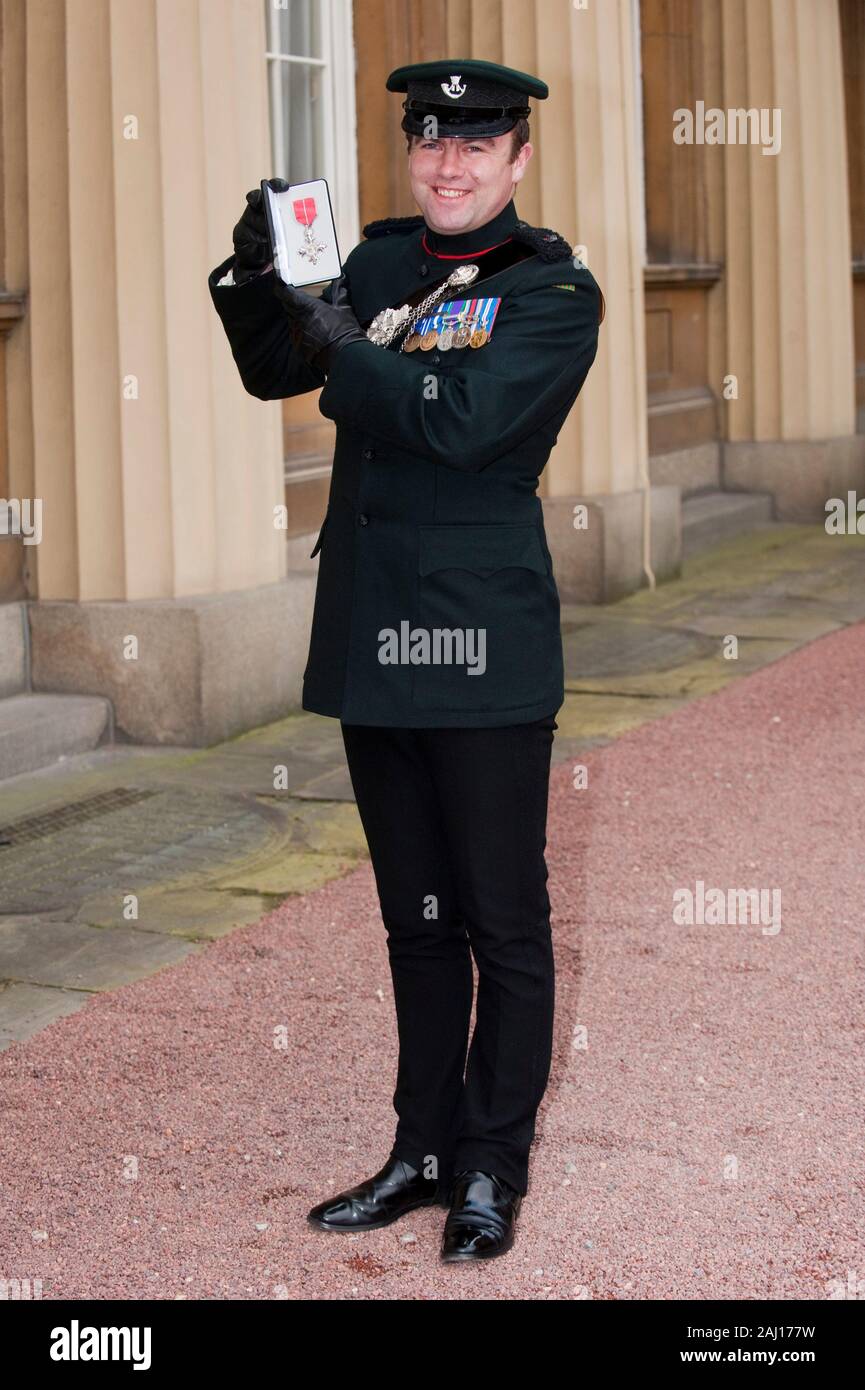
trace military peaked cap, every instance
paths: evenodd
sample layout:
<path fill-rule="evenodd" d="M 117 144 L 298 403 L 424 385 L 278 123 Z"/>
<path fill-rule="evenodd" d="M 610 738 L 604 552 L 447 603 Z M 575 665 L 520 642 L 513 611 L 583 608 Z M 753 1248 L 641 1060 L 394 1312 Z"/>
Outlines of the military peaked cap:
<path fill-rule="evenodd" d="M 406 93 L 402 128 L 409 134 L 430 134 L 429 119 L 434 117 L 441 138 L 472 138 L 501 135 L 512 129 L 518 120 L 529 115 L 528 98 L 545 99 L 548 95 L 548 85 L 531 75 L 484 60 L 468 59 L 448 59 L 399 67 L 389 75 L 386 85 L 389 91 Z"/>

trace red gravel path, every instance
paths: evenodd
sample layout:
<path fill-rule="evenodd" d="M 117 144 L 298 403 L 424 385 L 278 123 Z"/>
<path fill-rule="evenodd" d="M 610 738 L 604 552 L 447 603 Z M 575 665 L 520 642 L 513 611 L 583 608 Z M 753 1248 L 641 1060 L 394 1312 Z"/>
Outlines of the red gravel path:
<path fill-rule="evenodd" d="M 387 1230 L 347 1238 L 313 1231 L 303 1220 L 309 1205 L 378 1168 L 391 1147 L 395 1030 L 385 947 L 369 865 L 279 910 L 154 977 L 102 997 L 0 1056 L 0 1278 L 42 1277 L 45 1298 L 787 1298 L 825 1299 L 853 1278 L 865 1281 L 861 963 L 865 778 L 865 623 L 818 641 L 729 688 L 588 754 L 589 789 L 576 792 L 568 765 L 553 771 L 548 855 L 558 969 L 556 1051 L 514 1250 L 482 1267 L 440 1265 L 441 1208 L 414 1213 Z M 675 926 L 671 894 L 699 879 L 709 886 L 781 889 L 781 931 L 769 935 L 758 924 Z M 572 1045 L 580 1024 L 587 1029 L 588 1048 Z M 123 1176 L 130 1155 L 138 1177 Z"/>

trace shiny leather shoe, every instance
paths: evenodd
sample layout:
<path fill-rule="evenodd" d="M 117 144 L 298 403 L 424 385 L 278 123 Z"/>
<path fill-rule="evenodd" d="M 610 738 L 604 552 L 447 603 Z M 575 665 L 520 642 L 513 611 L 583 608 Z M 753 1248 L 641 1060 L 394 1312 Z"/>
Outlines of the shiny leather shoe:
<path fill-rule="evenodd" d="M 321 1230 L 348 1232 L 378 1229 L 387 1226 L 412 1210 L 434 1204 L 440 1197 L 438 1180 L 426 1178 L 405 1161 L 391 1155 L 380 1171 L 365 1181 L 317 1205 L 308 1213 L 307 1220 Z"/>
<path fill-rule="evenodd" d="M 513 1246 L 516 1221 L 523 1196 L 495 1174 L 474 1170 L 464 1170 L 456 1174 L 453 1186 L 451 1207 L 446 1221 L 441 1249 L 441 1260 L 452 1262 L 486 1259 L 503 1254 Z"/>

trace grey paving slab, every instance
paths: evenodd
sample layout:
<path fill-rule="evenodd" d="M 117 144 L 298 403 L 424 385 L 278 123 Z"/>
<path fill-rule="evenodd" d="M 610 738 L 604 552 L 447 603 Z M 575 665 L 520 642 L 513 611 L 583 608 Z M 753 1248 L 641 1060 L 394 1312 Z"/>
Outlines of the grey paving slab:
<path fill-rule="evenodd" d="M 297 789 L 297 797 L 305 799 L 354 802 L 354 793 L 347 765 L 343 761 L 341 765 L 310 779 Z"/>
<path fill-rule="evenodd" d="M 699 634 L 657 626 L 609 620 L 605 623 L 587 626 L 563 635 L 566 680 L 609 678 L 647 671 L 669 670 L 714 652 L 716 644 Z"/>
<path fill-rule="evenodd" d="M 613 741 L 615 734 L 576 736 L 569 736 L 557 731 L 553 746 L 551 762 L 555 766 L 565 763 L 572 763 L 580 761 L 583 757 L 593 749 L 601 747 Z"/>
<path fill-rule="evenodd" d="M 128 927 L 101 929 L 68 922 L 35 920 L 31 917 L 0 917 L 0 979 L 10 982 L 50 985 L 89 991 L 111 989 L 183 959 L 194 947 L 191 943 Z"/>
<path fill-rule="evenodd" d="M 692 613 L 675 621 L 676 625 L 685 628 L 691 633 L 720 638 L 727 635 L 734 635 L 739 638 L 762 638 L 767 640 L 790 641 L 799 646 L 846 625 L 839 617 L 828 611 L 811 608 L 802 611 L 802 607 L 791 603 L 782 608 L 776 605 L 764 605 L 762 612 L 756 605 L 734 603 L 715 604 L 708 612 L 705 608 L 701 613 Z"/>
<path fill-rule="evenodd" d="M 161 886 L 143 889 L 137 896 L 138 930 L 197 941 L 214 940 L 240 927 L 259 920 L 281 900 L 279 896 L 258 892 L 213 890 L 206 888 L 177 888 Z M 124 925 L 125 896 L 116 889 L 86 897 L 76 911 L 74 922 L 80 926 L 112 929 Z"/>
<path fill-rule="evenodd" d="M 0 914 L 76 906 L 87 892 L 112 880 L 129 891 L 176 873 L 180 862 L 187 873 L 202 872 L 218 856 L 235 855 L 259 846 L 269 835 L 277 811 L 252 797 L 232 796 L 220 788 L 206 792 L 193 788 L 166 785 L 144 801 L 96 819 L 69 826 L 36 843 L 14 844 L 0 848 Z M 69 799 L 74 804 L 78 789 Z"/>
<path fill-rule="evenodd" d="M 0 1050 L 17 1041 L 23 1041 L 50 1024 L 56 1019 L 75 1012 L 84 1005 L 91 996 L 91 991 L 54 988 L 26 983 L 11 983 L 0 989 Z"/>
<path fill-rule="evenodd" d="M 665 668 L 637 671 L 633 674 L 617 674 L 604 678 L 566 679 L 566 689 L 570 694 L 595 695 L 612 701 L 620 697 L 638 697 L 646 701 L 674 700 L 708 694 L 779 659 L 802 644 L 798 641 L 780 638 L 742 638 L 738 643 L 736 656 L 725 657 L 721 637 L 706 639 L 710 644 L 707 653 L 691 661 Z"/>
<path fill-rule="evenodd" d="M 313 799 L 292 798 L 278 804 L 284 820 L 282 831 L 277 848 L 281 850 L 286 848 L 353 856 L 366 854 L 366 843 L 356 806 L 353 801 L 345 800 L 329 801 Z"/>
<path fill-rule="evenodd" d="M 146 784 L 198 786 L 263 795 L 279 790 L 294 793 L 338 763 L 345 764 L 344 750 L 338 724 L 333 720 L 334 728 L 322 732 L 306 716 L 302 719 L 289 720 L 215 748 L 175 759 L 170 765 L 142 769 L 142 781 Z M 321 719 L 321 725 L 332 722 Z"/>

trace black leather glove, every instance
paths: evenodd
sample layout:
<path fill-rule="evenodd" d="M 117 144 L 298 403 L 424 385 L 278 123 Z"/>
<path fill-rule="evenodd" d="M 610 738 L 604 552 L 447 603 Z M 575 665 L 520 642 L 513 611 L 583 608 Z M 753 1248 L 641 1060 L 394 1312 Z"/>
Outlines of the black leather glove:
<path fill-rule="evenodd" d="M 261 189 L 257 187 L 246 194 L 247 206 L 240 220 L 233 229 L 233 240 L 235 255 L 234 278 L 235 284 L 241 284 L 263 271 L 271 259 L 271 254 L 266 216 Z M 288 190 L 289 184 L 278 177 L 267 180 L 276 193 Z"/>
<path fill-rule="evenodd" d="M 334 283 L 330 302 L 311 296 L 303 291 L 287 285 L 277 275 L 274 280 L 274 292 L 293 322 L 292 336 L 295 346 L 308 362 L 327 373 L 331 370 L 335 354 L 349 342 L 368 341 L 366 333 L 362 330 L 349 301 L 344 274 Z"/>

